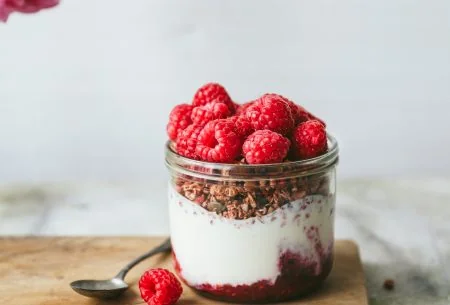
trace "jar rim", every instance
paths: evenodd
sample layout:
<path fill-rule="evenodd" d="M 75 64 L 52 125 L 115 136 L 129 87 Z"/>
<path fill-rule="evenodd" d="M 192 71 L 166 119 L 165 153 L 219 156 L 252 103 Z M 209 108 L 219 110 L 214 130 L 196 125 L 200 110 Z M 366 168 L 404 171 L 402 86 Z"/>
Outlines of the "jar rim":
<path fill-rule="evenodd" d="M 286 176 L 306 176 L 322 172 L 338 163 L 338 158 L 339 148 L 336 139 L 327 132 L 328 149 L 326 153 L 317 157 L 309 159 L 279 163 L 261 164 L 223 163 L 215 163 L 191 159 L 180 155 L 174 151 L 172 141 L 167 141 L 165 147 L 166 152 L 165 162 L 167 167 L 172 170 L 194 177 L 215 180 L 233 180 L 237 179 L 244 180 L 258 180 L 262 178 L 272 177 L 275 178 L 278 176 L 285 178 L 289 178 Z"/>

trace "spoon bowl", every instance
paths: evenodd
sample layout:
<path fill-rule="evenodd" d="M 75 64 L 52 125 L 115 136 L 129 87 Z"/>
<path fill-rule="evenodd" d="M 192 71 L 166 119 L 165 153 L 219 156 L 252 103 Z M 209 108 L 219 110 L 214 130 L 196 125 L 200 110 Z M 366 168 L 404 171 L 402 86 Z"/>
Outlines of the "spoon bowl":
<path fill-rule="evenodd" d="M 70 283 L 71 288 L 76 292 L 84 296 L 88 297 L 106 299 L 114 298 L 120 296 L 124 291 L 128 289 L 128 284 L 124 280 L 125 277 L 129 270 L 142 261 L 156 254 L 171 251 L 171 244 L 170 239 L 166 239 L 163 243 L 146 253 L 138 257 L 125 266 L 116 276 L 108 280 L 78 280 Z"/>
<path fill-rule="evenodd" d="M 128 286 L 123 280 L 116 278 L 106 280 L 80 280 L 72 282 L 70 285 L 73 290 L 80 294 L 88 297 L 99 298 L 114 298 L 120 296 L 126 289 L 127 291 Z"/>

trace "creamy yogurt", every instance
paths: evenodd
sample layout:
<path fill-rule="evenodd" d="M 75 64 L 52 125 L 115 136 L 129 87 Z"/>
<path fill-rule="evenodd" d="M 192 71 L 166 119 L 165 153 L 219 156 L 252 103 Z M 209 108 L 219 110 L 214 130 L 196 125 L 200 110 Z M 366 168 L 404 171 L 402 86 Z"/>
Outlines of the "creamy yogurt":
<path fill-rule="evenodd" d="M 264 279 L 273 283 L 280 274 L 279 265 L 280 255 L 285 252 L 298 253 L 303 257 L 307 257 L 311 261 L 316 262 L 315 273 L 320 274 L 322 266 L 320 262 L 322 253 L 331 251 L 333 242 L 334 212 L 335 201 L 334 196 L 313 195 L 291 202 L 264 216 L 240 220 L 230 219 L 204 209 L 197 204 L 177 193 L 173 187 L 169 185 L 169 202 L 170 224 L 172 245 L 181 269 L 181 275 L 190 285 L 195 286 L 207 283 L 211 285 L 249 285 Z"/>

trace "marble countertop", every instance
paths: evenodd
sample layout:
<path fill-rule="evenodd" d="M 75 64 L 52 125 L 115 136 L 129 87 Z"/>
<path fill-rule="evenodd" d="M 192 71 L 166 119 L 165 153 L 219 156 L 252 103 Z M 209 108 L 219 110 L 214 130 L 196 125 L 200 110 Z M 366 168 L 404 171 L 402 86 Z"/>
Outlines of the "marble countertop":
<path fill-rule="evenodd" d="M 370 304 L 450 304 L 450 179 L 438 178 L 423 179 L 367 179 L 341 180 L 338 185 L 336 228 L 336 238 L 354 239 L 359 244 L 366 275 Z M 163 235 L 169 233 L 166 209 L 166 181 L 148 181 L 132 183 L 82 183 L 0 186 L 0 235 Z M 395 279 L 395 290 L 385 291 L 382 287 L 385 278 Z"/>

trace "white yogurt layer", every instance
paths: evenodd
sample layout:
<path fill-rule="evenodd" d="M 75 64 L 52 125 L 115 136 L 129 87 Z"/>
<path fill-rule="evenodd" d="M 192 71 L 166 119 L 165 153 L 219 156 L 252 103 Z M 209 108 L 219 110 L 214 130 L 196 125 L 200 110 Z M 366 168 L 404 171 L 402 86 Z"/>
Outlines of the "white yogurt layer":
<path fill-rule="evenodd" d="M 281 253 L 287 250 L 309 257 L 314 261 L 320 261 L 312 242 L 307 236 L 307 228 L 314 226 L 318 228 L 318 238 L 325 249 L 333 243 L 334 215 L 333 211 L 335 200 L 333 196 L 329 197 L 319 195 L 309 196 L 286 205 L 263 217 L 255 217 L 243 220 L 228 219 L 206 210 L 177 193 L 173 187 L 169 185 L 169 205 L 171 238 L 173 247 L 182 270 L 182 276 L 189 284 L 194 286 L 207 283 L 213 285 L 229 284 L 234 285 L 251 284 L 261 280 L 268 280 L 274 282 L 279 274 L 278 261 Z M 320 263 L 316 272 L 320 273 Z"/>

